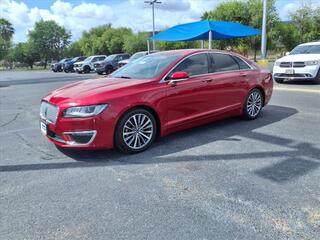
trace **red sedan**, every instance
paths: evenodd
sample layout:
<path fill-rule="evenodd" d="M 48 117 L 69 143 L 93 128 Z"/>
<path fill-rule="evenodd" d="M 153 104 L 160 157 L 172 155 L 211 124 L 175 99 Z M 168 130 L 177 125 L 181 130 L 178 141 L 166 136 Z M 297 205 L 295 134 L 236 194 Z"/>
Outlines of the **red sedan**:
<path fill-rule="evenodd" d="M 143 151 L 151 145 L 157 136 L 163 136 L 176 131 L 228 117 L 241 115 L 247 119 L 254 119 L 258 117 L 262 109 L 270 100 L 273 88 L 271 73 L 262 69 L 251 61 L 239 55 L 233 53 L 214 50 L 175 50 L 148 55 L 126 65 L 104 79 L 87 80 L 71 84 L 52 92 L 42 99 L 40 111 L 40 127 L 43 134 L 56 145 L 65 148 L 105 149 L 116 147 L 126 153 L 134 153 Z"/>

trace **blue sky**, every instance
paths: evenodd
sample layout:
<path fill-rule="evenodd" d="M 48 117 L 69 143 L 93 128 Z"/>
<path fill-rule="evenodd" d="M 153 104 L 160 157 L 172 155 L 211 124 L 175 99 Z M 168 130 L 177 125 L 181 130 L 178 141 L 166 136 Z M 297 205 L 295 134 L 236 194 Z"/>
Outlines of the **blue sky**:
<path fill-rule="evenodd" d="M 149 31 L 152 29 L 151 12 L 150 6 L 145 5 L 143 0 L 47 0 L 0 0 L 0 16 L 8 19 L 13 25 L 16 30 L 14 37 L 14 42 L 26 41 L 27 33 L 33 27 L 35 22 L 41 19 L 48 20 L 54 20 L 72 33 L 72 40 L 78 39 L 83 31 L 102 24 L 110 23 L 116 27 L 125 26 L 130 27 L 135 31 Z M 163 4 L 157 5 L 156 12 L 156 28 L 160 29 L 177 24 L 199 20 L 203 12 L 213 9 L 213 8 L 225 0 L 161 0 Z M 320 0 L 276 0 L 276 7 L 282 20 L 287 20 L 290 12 L 295 11 L 302 2 L 316 6 L 320 6 Z"/>

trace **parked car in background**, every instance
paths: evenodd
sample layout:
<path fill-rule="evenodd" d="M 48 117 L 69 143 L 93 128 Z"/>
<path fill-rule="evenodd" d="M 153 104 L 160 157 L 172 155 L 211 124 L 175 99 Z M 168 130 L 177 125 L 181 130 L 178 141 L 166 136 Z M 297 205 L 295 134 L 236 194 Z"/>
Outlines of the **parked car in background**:
<path fill-rule="evenodd" d="M 104 73 L 109 74 L 111 73 L 118 68 L 118 62 L 127 59 L 129 59 L 130 55 L 125 53 L 121 53 L 123 54 L 117 54 L 109 55 L 105 60 L 94 63 L 94 69 L 98 74 L 102 74 Z"/>
<path fill-rule="evenodd" d="M 62 67 L 64 63 L 71 60 L 71 58 L 65 58 L 56 63 L 51 64 L 51 68 L 53 72 L 61 72 L 63 70 Z"/>
<path fill-rule="evenodd" d="M 89 73 L 94 70 L 94 66 L 93 65 L 95 62 L 102 61 L 108 56 L 105 55 L 94 55 L 96 56 L 91 56 L 86 58 L 85 60 L 78 62 L 74 64 L 74 70 L 79 73 Z"/>
<path fill-rule="evenodd" d="M 262 69 L 256 64 L 246 58 L 234 53 L 215 50 L 194 50 L 190 49 L 161 52 L 142 57 L 115 71 L 106 78 L 89 80 L 70 84 L 50 93 L 42 99 L 40 110 L 40 129 L 45 136 L 55 144 L 63 148 L 96 149 L 111 148 L 116 147 L 126 153 L 137 153 L 145 150 L 153 143 L 157 136 L 164 136 L 170 133 L 223 118 L 242 115 L 245 119 L 254 119 L 258 117 L 262 109 L 269 101 L 272 95 L 273 87 L 272 75 L 268 70 Z"/>
<path fill-rule="evenodd" d="M 86 59 L 88 57 L 84 56 L 78 56 L 80 57 L 76 57 L 72 59 L 69 61 L 64 62 L 64 63 L 62 67 L 64 72 L 68 73 L 69 72 L 74 72 L 74 63 L 80 62 Z"/>
<path fill-rule="evenodd" d="M 320 84 L 320 41 L 318 42 L 313 42 L 301 44 L 296 47 L 289 53 L 285 56 L 277 60 L 274 65 L 273 70 L 273 77 L 276 82 L 281 83 L 285 81 L 292 80 L 300 80 L 313 81 Z"/>
<path fill-rule="evenodd" d="M 130 62 L 135 60 L 146 55 L 151 54 L 159 51 L 150 51 L 148 54 L 148 51 L 143 51 L 141 52 L 137 52 L 135 53 L 128 59 L 123 60 L 118 63 L 118 67 L 121 67 L 125 65 Z"/>

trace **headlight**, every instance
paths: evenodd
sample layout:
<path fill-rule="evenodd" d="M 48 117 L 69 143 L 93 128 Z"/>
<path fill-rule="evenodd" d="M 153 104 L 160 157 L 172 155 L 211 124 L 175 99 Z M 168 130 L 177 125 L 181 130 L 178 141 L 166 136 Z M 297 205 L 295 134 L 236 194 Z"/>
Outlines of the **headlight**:
<path fill-rule="evenodd" d="M 280 66 L 280 62 L 278 61 L 277 60 L 274 64 L 274 66 Z"/>
<path fill-rule="evenodd" d="M 319 62 L 315 60 L 311 61 L 307 61 L 304 63 L 308 66 L 313 65 L 317 65 Z"/>
<path fill-rule="evenodd" d="M 103 104 L 99 105 L 93 105 L 87 106 L 75 107 L 67 108 L 64 112 L 63 116 L 67 118 L 75 118 L 90 117 L 95 116 L 103 112 L 108 106 L 108 104 Z"/>

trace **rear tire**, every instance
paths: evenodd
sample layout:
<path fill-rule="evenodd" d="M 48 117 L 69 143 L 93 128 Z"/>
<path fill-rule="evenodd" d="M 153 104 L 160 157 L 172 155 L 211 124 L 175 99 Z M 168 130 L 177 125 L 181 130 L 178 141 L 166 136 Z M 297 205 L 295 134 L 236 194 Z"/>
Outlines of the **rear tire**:
<path fill-rule="evenodd" d="M 144 151 L 151 146 L 154 141 L 156 137 L 157 130 L 157 126 L 155 118 L 152 113 L 142 108 L 138 108 L 130 111 L 124 114 L 119 121 L 116 128 L 115 135 L 115 145 L 118 149 L 124 153 L 130 154 L 137 153 Z"/>
<path fill-rule="evenodd" d="M 264 98 L 261 90 L 257 88 L 253 88 L 249 93 L 244 104 L 243 109 L 243 118 L 248 120 L 252 120 L 256 118 L 260 115 L 263 106 L 264 100 Z"/>

